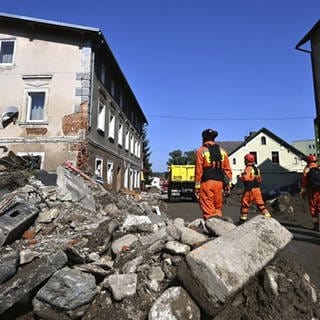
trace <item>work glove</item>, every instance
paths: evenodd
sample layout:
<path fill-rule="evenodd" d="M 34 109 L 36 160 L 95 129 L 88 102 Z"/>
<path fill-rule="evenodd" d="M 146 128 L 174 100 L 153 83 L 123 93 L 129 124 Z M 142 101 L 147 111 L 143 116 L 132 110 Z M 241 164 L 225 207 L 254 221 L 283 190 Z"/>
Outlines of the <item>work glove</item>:
<path fill-rule="evenodd" d="M 200 193 L 200 188 L 195 188 L 195 192 L 194 192 L 197 199 L 199 199 Z"/>

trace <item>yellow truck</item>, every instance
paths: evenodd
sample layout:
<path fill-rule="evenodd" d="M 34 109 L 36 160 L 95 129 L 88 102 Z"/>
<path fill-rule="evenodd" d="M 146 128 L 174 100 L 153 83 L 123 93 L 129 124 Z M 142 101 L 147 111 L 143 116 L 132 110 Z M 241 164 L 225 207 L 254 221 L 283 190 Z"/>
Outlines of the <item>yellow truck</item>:
<path fill-rule="evenodd" d="M 179 165 L 171 164 L 168 168 L 168 199 L 169 201 L 177 199 L 186 198 L 191 198 L 192 200 L 196 200 L 194 191 L 195 185 L 195 165 Z"/>

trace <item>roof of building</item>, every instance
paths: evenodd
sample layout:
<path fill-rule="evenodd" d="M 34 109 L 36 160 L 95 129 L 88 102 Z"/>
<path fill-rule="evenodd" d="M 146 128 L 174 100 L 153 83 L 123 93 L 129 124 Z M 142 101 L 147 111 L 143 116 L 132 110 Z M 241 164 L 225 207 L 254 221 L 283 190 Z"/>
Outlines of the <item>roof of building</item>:
<path fill-rule="evenodd" d="M 252 132 L 248 137 L 247 136 L 243 142 L 237 145 L 229 152 L 228 153 L 229 157 L 231 155 L 247 144 L 250 141 L 254 139 L 261 133 L 262 133 L 271 138 L 287 149 L 301 158 L 305 158 L 306 155 L 278 136 L 273 133 L 269 130 L 264 127 L 259 130 L 254 132 Z"/>
<path fill-rule="evenodd" d="M 20 24 L 27 24 L 34 33 L 38 30 L 42 31 L 46 28 L 58 32 L 68 33 L 73 35 L 78 34 L 83 39 L 88 38 L 94 41 L 94 43 L 102 45 L 112 58 L 113 62 L 116 67 L 117 71 L 123 80 L 125 85 L 129 90 L 131 96 L 134 102 L 138 107 L 143 117 L 144 122 L 147 123 L 147 120 L 125 76 L 121 69 L 108 44 L 102 32 L 99 28 L 95 28 L 91 27 L 65 23 L 55 21 L 47 20 L 24 16 L 9 14 L 0 12 L 0 21 L 10 23 L 16 27 Z"/>
<path fill-rule="evenodd" d="M 241 144 L 242 144 L 242 141 L 217 141 L 216 143 L 219 145 L 229 154 L 236 148 Z"/>

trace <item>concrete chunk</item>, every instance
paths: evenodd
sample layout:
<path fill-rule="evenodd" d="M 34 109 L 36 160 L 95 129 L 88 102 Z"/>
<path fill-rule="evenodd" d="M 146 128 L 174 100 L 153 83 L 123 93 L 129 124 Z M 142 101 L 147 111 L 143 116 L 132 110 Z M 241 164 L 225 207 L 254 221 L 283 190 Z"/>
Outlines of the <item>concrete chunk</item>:
<path fill-rule="evenodd" d="M 39 213 L 39 209 L 32 204 L 15 202 L 12 206 L 1 213 L 0 220 L 0 246 L 11 243 L 20 238 L 25 230 L 32 225 Z"/>
<path fill-rule="evenodd" d="M 261 216 L 257 216 L 244 224 L 230 231 L 224 235 L 199 247 L 188 254 L 185 260 L 179 267 L 178 276 L 191 295 L 208 314 L 214 316 L 229 298 L 230 298 L 276 256 L 278 252 L 286 246 L 293 238 L 292 234 L 278 222 L 274 219 Z"/>

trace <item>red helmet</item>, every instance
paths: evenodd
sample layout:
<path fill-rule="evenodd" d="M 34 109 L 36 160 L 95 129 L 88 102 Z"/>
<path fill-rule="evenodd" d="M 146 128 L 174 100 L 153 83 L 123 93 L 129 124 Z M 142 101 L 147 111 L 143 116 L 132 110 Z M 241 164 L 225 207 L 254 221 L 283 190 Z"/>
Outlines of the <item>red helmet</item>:
<path fill-rule="evenodd" d="M 317 157 L 314 155 L 310 154 L 307 158 L 307 163 L 313 162 L 317 162 Z"/>
<path fill-rule="evenodd" d="M 246 162 L 250 163 L 254 163 L 255 162 L 255 158 L 253 154 L 249 153 L 250 154 L 246 154 L 244 158 Z"/>

